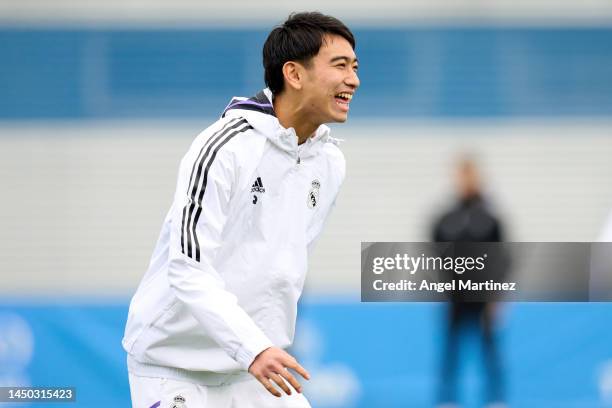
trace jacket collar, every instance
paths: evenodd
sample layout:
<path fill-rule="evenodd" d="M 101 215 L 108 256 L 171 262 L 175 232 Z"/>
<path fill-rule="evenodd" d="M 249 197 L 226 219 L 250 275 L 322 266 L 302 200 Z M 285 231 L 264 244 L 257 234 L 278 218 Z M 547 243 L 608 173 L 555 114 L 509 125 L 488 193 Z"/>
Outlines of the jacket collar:
<path fill-rule="evenodd" d="M 226 107 L 221 117 L 225 117 L 227 112 L 231 110 L 245 110 L 257 112 L 275 117 L 276 119 L 276 115 L 271 100 L 266 94 L 267 88 L 257 93 L 255 96 L 249 98 L 239 97 L 234 97 Z"/>
<path fill-rule="evenodd" d="M 243 117 L 258 131 L 264 134 L 273 144 L 286 151 L 295 153 L 299 153 L 301 157 L 308 156 L 317 152 L 327 142 L 332 142 L 337 144 L 338 141 L 329 136 L 330 130 L 328 126 L 324 125 L 320 125 L 312 136 L 305 142 L 298 147 L 298 138 L 293 128 L 285 128 L 281 125 L 276 116 L 272 102 L 273 98 L 271 91 L 267 88 L 250 98 L 240 97 L 234 97 L 224 110 L 222 117 L 229 117 L 238 116 Z"/>

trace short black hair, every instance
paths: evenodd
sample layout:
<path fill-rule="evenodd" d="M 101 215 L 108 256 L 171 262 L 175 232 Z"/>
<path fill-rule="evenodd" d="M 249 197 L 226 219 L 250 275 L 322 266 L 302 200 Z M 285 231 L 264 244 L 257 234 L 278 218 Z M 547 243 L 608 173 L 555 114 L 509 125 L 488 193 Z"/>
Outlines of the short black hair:
<path fill-rule="evenodd" d="M 339 20 L 331 16 L 325 15 L 319 12 L 301 12 L 291 14 L 283 24 L 274 28 L 270 33 L 263 47 L 263 63 L 265 74 L 265 83 L 274 95 L 278 94 L 284 90 L 284 78 L 282 70 L 284 64 L 289 61 L 298 61 L 308 65 L 311 58 L 317 55 L 323 43 L 324 35 L 331 34 L 340 36 L 347 40 L 355 50 L 355 40 L 353 34 L 347 26 Z"/>

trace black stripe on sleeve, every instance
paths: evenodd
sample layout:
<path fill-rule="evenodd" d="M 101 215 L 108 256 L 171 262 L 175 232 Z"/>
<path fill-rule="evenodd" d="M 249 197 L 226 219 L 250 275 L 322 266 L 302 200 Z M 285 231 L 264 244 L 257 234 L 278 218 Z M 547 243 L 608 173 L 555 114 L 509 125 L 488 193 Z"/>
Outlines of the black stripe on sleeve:
<path fill-rule="evenodd" d="M 193 188 L 193 181 L 196 170 L 200 168 L 202 163 L 205 158 L 205 149 L 215 142 L 219 137 L 223 137 L 228 132 L 235 127 L 240 118 L 237 118 L 228 122 L 219 130 L 212 135 L 203 145 L 193 165 L 189 180 L 187 192 L 191 191 Z M 183 210 L 181 233 L 181 248 L 183 253 L 186 254 L 185 248 L 186 222 L 188 211 L 193 202 L 194 193 L 191 193 L 189 197 L 188 201 Z"/>
<path fill-rule="evenodd" d="M 208 163 L 205 170 L 203 187 L 200 193 L 199 198 L 199 202 L 201 202 L 204 195 L 208 177 L 208 173 L 212 163 L 216 157 L 217 153 L 221 147 L 237 134 L 244 131 L 250 129 L 254 129 L 249 125 L 241 129 L 235 131 L 223 141 L 213 153 L 211 159 Z M 198 206 L 195 215 L 193 225 L 193 233 L 195 244 L 195 258 L 199 263 L 200 257 L 200 249 L 199 244 L 196 233 L 196 227 L 200 216 L 202 211 L 202 206 Z"/>
<path fill-rule="evenodd" d="M 184 228 L 181 233 L 186 237 L 181 241 L 186 243 L 186 248 L 183 248 L 183 253 L 199 262 L 200 260 L 200 248 L 196 231 L 197 224 L 202 211 L 202 202 L 204 197 L 208 179 L 209 170 L 220 149 L 235 136 L 240 133 L 252 128 L 246 120 L 242 119 L 229 126 L 227 129 L 217 136 L 209 144 L 201 158 L 197 163 L 197 171 L 195 171 L 195 179 L 190 189 L 190 193 L 188 205 L 184 208 L 183 221 Z"/>

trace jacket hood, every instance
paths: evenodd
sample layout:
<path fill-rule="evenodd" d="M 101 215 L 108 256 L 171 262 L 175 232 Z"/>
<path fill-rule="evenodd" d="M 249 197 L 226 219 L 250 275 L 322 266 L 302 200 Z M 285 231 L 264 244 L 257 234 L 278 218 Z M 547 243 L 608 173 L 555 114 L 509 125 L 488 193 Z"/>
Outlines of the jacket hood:
<path fill-rule="evenodd" d="M 297 138 L 294 128 L 284 128 L 280 123 L 276 116 L 272 102 L 272 92 L 267 88 L 259 92 L 254 96 L 249 98 L 243 97 L 234 97 L 224 110 L 222 117 L 227 117 L 237 116 L 244 117 L 249 123 L 256 130 L 264 134 L 273 144 L 286 151 L 293 152 L 298 151 Z M 329 135 L 330 131 L 329 127 L 325 125 L 320 125 L 312 136 L 300 147 L 300 151 L 305 153 L 309 152 L 314 153 L 322 147 L 323 143 L 330 142 L 338 144 L 338 139 L 334 139 Z M 301 147 L 305 145 L 305 150 Z"/>

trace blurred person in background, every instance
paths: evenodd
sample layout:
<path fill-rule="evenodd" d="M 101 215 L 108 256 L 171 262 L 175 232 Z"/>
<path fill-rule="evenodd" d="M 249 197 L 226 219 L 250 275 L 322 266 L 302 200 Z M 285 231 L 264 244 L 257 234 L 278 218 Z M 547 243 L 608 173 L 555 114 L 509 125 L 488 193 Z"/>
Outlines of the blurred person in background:
<path fill-rule="evenodd" d="M 495 323 L 498 304 L 494 302 L 468 302 L 463 300 L 457 290 L 452 296 L 448 306 L 446 325 L 446 337 L 442 357 L 439 396 L 439 407 L 458 407 L 457 388 L 457 375 L 459 356 L 464 339 L 475 333 L 482 343 L 482 356 L 486 371 L 487 390 L 486 395 L 487 408 L 503 407 L 503 390 L 501 362 L 497 343 L 495 337 Z M 458 161 L 455 172 L 455 181 L 457 192 L 457 197 L 451 208 L 434 223 L 432 237 L 434 242 L 501 242 L 503 238 L 501 222 L 490 210 L 483 195 L 480 174 L 475 160 L 468 156 L 462 156 Z"/>
<path fill-rule="evenodd" d="M 269 34 L 263 49 L 266 89 L 251 98 L 234 98 L 226 108 L 221 118 L 198 136 L 181 162 L 174 201 L 165 221 L 148 270 L 131 302 L 123 343 L 127 352 L 130 387 L 134 407 L 263 408 L 307 408 L 311 405 L 301 393 L 301 386 L 289 369 L 308 379 L 307 371 L 285 350 L 293 341 L 298 301 L 304 284 L 308 255 L 332 207 L 345 175 L 345 159 L 324 123 L 346 122 L 351 98 L 359 85 L 354 37 L 350 30 L 336 18 L 317 13 L 296 13 Z"/>

